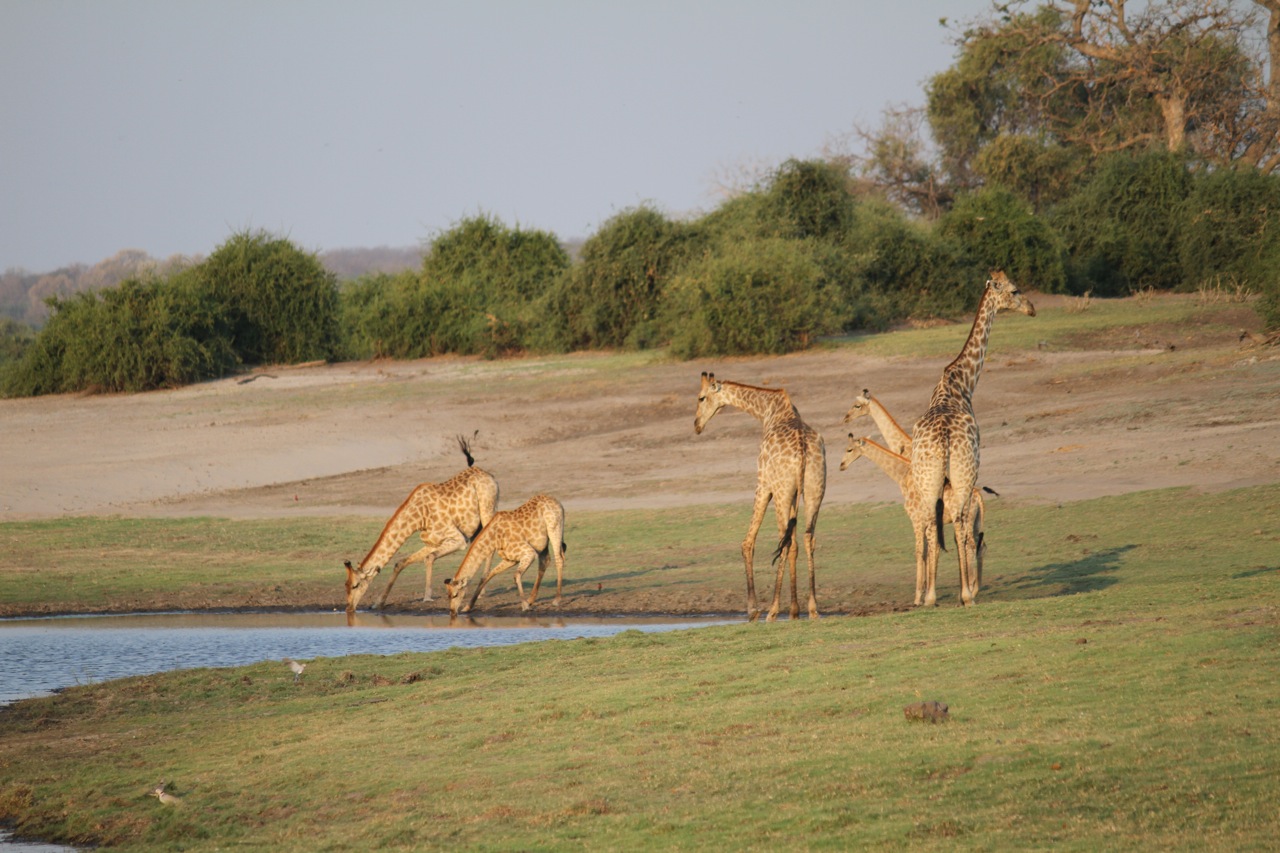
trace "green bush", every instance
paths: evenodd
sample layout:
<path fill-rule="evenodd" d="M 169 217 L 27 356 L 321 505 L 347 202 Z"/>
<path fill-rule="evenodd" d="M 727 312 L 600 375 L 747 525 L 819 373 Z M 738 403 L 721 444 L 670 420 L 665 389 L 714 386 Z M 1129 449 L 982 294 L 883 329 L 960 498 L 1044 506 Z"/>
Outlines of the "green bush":
<path fill-rule="evenodd" d="M 546 348 L 561 350 L 609 347 L 646 348 L 660 344 L 659 310 L 669 281 L 701 243 L 694 228 L 670 221 L 654 209 L 643 207 L 616 214 L 583 244 L 578 261 L 547 302 L 547 317 L 560 318 L 560 323 L 549 323 L 544 327 Z"/>
<path fill-rule="evenodd" d="M 1049 293 L 1064 292 L 1066 281 L 1061 240 L 1045 221 L 1035 215 L 1029 204 L 1004 188 L 989 188 L 960 196 L 952 209 L 938 223 L 938 235 L 956 243 L 983 268 L 1002 269 L 1021 286 Z"/>
<path fill-rule="evenodd" d="M 762 353 L 783 353 L 807 347 L 817 336 L 840 330 L 839 290 L 826 281 L 811 242 L 774 238 L 721 247 L 721 251 L 693 263 L 674 279 L 666 307 L 673 354 L 681 358 Z"/>
<path fill-rule="evenodd" d="M 4 391 L 7 396 L 27 396 L 83 390 L 136 391 L 173 387 L 225 374 L 236 362 L 229 339 L 218 335 L 219 314 L 213 302 L 201 290 L 178 283 L 130 279 L 113 288 L 78 294 L 66 299 L 50 298 L 51 318 L 17 364 L 6 374 Z"/>
<path fill-rule="evenodd" d="M 1120 296 L 1150 287 L 1161 291 L 1177 288 L 1184 279 L 1179 254 L 1184 203 L 1191 189 L 1191 179 L 1181 156 L 1157 150 L 1142 155 L 1116 154 L 1103 159 L 1092 178 L 1053 212 L 1051 222 L 1063 239 L 1068 255 L 1067 272 L 1069 290 L 1077 294 L 1092 290 L 1097 296 Z"/>
<path fill-rule="evenodd" d="M 1280 176 L 1263 174 L 1253 169 L 1215 171 L 1198 177 L 1186 201 L 1180 255 L 1186 286 L 1229 284 L 1260 290 L 1280 278 L 1280 188 Z"/>
<path fill-rule="evenodd" d="M 339 351 L 337 287 L 335 277 L 327 272 L 314 254 L 305 253 L 285 239 L 272 237 L 262 232 L 243 232 L 233 235 L 192 271 L 197 286 L 213 298 L 229 329 L 238 358 L 245 363 L 292 363 L 333 358 Z"/>

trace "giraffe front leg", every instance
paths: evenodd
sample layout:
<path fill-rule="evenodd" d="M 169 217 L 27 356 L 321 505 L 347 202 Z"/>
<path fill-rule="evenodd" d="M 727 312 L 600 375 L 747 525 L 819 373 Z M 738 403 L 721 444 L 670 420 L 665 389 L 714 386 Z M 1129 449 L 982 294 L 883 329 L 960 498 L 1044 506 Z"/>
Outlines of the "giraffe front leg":
<path fill-rule="evenodd" d="M 772 604 L 767 614 L 766 621 L 771 622 L 775 621 L 780 610 L 781 594 L 784 572 L 788 563 L 789 553 L 792 549 L 794 534 L 794 519 L 782 509 L 782 501 L 775 499 L 775 509 L 779 533 L 779 545 L 773 559 L 776 570 Z M 792 604 L 795 604 L 794 586 L 793 588 Z M 794 584 L 794 569 L 792 577 Z"/>
<path fill-rule="evenodd" d="M 493 577 L 510 567 L 516 565 L 516 561 L 510 560 L 500 559 L 496 565 L 486 571 L 467 605 L 462 612 L 468 613 L 472 610 L 484 587 Z"/>
<path fill-rule="evenodd" d="M 422 558 L 431 551 L 431 546 L 427 546 L 400 560 L 394 567 L 393 574 L 385 588 L 378 605 L 376 609 L 382 609 L 386 603 L 393 586 L 402 570 L 408 565 Z"/>
<path fill-rule="evenodd" d="M 747 534 L 741 545 L 741 552 L 743 556 L 747 588 L 747 619 L 753 622 L 757 620 L 759 615 L 759 610 L 754 582 L 753 562 L 756 538 L 771 497 L 771 493 L 763 492 L 758 489 L 755 498 L 752 517 Z"/>
<path fill-rule="evenodd" d="M 524 572 L 528 569 L 537 553 L 530 549 L 521 559 L 515 570 L 515 578 L 522 611 L 527 611 L 531 609 L 536 599 L 545 565 L 540 560 L 540 565 L 530 597 L 526 600 L 524 596 L 522 580 Z"/>

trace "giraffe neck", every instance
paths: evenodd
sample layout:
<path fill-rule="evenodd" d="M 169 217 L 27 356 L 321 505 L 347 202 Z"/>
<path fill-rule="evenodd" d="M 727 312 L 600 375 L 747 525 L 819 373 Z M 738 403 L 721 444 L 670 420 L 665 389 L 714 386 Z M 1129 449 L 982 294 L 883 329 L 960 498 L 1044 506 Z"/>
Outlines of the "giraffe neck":
<path fill-rule="evenodd" d="M 911 442 L 911 436 L 893 417 L 875 397 L 868 397 L 870 414 L 881 434 L 893 446 L 894 453 L 898 452 L 898 448 L 908 446 Z"/>
<path fill-rule="evenodd" d="M 726 404 L 732 405 L 752 415 L 762 422 L 766 427 L 779 420 L 792 417 L 795 410 L 785 389 L 768 389 L 725 381 L 722 385 L 723 393 Z"/>
<path fill-rule="evenodd" d="M 869 439 L 863 439 L 862 453 L 878 466 L 886 474 L 898 484 L 905 496 L 910 487 L 911 479 L 910 460 L 884 447 Z"/>
<path fill-rule="evenodd" d="M 421 510 L 416 501 L 419 491 L 415 489 L 388 521 L 370 551 L 360 563 L 360 572 L 367 572 L 373 568 L 385 566 L 415 531 L 421 528 L 420 520 Z"/>
<path fill-rule="evenodd" d="M 468 581 L 481 568 L 488 565 L 499 544 L 497 536 L 492 532 L 495 521 L 501 521 L 495 516 L 494 520 L 479 532 L 468 549 L 461 564 L 455 574 L 453 582 Z"/>
<path fill-rule="evenodd" d="M 958 356 L 945 369 L 934 394 L 935 401 L 940 395 L 961 398 L 968 403 L 971 399 L 983 366 L 991 329 L 997 310 L 992 291 L 988 288 L 979 304 L 971 331 Z"/>

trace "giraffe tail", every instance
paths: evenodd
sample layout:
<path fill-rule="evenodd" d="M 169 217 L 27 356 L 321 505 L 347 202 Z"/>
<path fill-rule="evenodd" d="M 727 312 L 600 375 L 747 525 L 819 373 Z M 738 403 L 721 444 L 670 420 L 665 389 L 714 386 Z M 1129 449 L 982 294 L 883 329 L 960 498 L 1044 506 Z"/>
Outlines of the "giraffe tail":
<path fill-rule="evenodd" d="M 943 500 L 940 496 L 936 501 L 935 506 L 935 525 L 937 533 L 937 542 L 939 550 L 943 552 L 947 551 L 945 540 L 945 529 L 943 525 L 944 509 L 944 504 Z"/>
<path fill-rule="evenodd" d="M 785 553 L 792 543 L 797 520 L 795 516 L 792 516 L 789 521 L 786 530 L 772 556 L 772 563 L 776 563 L 783 553 Z"/>

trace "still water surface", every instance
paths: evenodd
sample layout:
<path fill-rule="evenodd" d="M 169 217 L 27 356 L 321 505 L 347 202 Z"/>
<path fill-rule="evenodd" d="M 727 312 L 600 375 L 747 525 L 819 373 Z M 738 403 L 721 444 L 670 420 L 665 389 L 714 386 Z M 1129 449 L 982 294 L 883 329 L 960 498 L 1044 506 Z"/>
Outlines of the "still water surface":
<path fill-rule="evenodd" d="M 629 618 L 490 617 L 462 618 L 451 625 L 448 616 L 356 614 L 354 626 L 348 626 L 345 612 L 328 613 L 190 613 L 67 617 L 32 619 L 0 619 L 0 704 L 47 694 L 60 688 L 122 677 L 198 667 L 232 667 L 288 657 L 304 661 L 316 657 L 437 651 L 452 647 L 495 646 L 542 640 L 610 636 L 625 630 L 660 631 L 727 623 L 727 619 Z"/>

